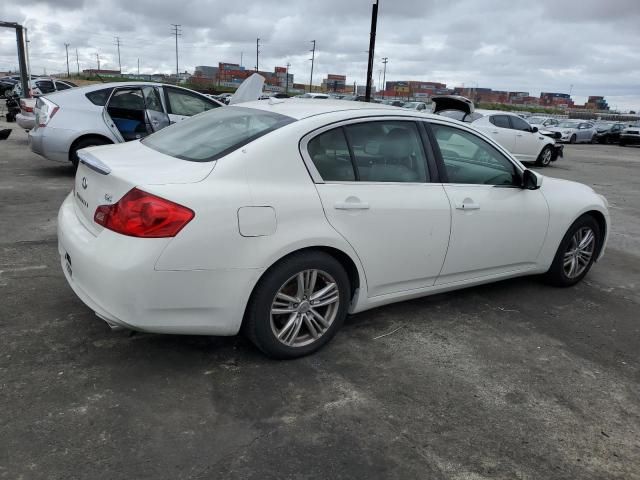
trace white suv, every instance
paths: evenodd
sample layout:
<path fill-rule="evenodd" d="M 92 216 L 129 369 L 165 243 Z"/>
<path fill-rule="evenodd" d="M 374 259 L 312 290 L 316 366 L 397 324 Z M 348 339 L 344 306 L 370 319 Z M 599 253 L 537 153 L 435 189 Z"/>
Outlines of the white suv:
<path fill-rule="evenodd" d="M 539 132 L 537 127 L 533 127 L 518 115 L 509 112 L 485 110 L 475 110 L 472 102 L 464 97 L 446 95 L 431 98 L 434 104 L 433 113 L 442 115 L 472 124 L 473 127 L 481 131 L 499 143 L 522 162 L 534 162 L 539 166 L 545 167 L 563 155 L 563 147 L 555 143 L 554 139 Z"/>

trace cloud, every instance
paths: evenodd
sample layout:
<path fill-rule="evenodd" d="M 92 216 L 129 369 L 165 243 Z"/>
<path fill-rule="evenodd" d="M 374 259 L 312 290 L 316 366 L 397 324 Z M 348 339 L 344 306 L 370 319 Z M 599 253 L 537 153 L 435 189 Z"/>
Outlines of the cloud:
<path fill-rule="evenodd" d="M 290 62 L 295 81 L 305 83 L 309 80 L 311 39 L 317 44 L 314 78 L 318 83 L 326 73 L 346 73 L 349 82 L 365 83 L 371 7 L 371 0 L 281 0 L 277 2 L 212 0 L 169 1 L 165 0 L 50 0 L 6 0 L 0 4 L 0 18 L 22 22 L 29 28 L 31 63 L 37 73 L 66 70 L 64 43 L 70 43 L 73 61 L 77 47 L 81 68 L 95 67 L 98 52 L 104 69 L 117 67 L 116 36 L 120 37 L 123 70 L 135 71 L 138 58 L 143 72 L 172 72 L 175 68 L 175 46 L 170 24 L 181 24 L 182 35 L 179 39 L 180 69 L 192 70 L 195 65 L 216 65 L 219 61 L 240 62 L 251 68 L 255 65 L 256 38 L 260 37 L 260 68 L 267 69 Z M 577 96 L 616 95 L 622 108 L 640 109 L 640 51 L 637 47 L 640 0 L 616 0 L 615 5 L 599 0 L 539 0 L 535 2 L 514 2 L 510 0 L 455 0 L 380 0 L 374 78 L 377 82 L 382 57 L 388 57 L 387 80 L 411 79 L 440 81 L 452 86 L 464 84 L 513 90 L 573 92 Z M 13 31 L 0 32 L 0 69 L 15 68 L 17 63 Z"/>

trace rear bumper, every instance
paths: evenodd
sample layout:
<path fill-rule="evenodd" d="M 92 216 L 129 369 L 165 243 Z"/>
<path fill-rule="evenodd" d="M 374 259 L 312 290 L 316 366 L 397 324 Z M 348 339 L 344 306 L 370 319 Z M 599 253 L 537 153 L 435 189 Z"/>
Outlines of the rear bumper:
<path fill-rule="evenodd" d="M 68 283 L 79 298 L 101 318 L 114 325 L 141 331 L 176 334 L 233 335 L 239 331 L 247 298 L 261 271 L 254 269 L 164 271 L 154 270 L 154 265 L 162 252 L 171 239 L 141 239 L 128 237 L 104 230 L 96 236 L 85 228 L 76 215 L 73 198 L 70 194 L 65 200 L 58 215 L 58 246 L 62 268 Z M 69 269 L 67 257 L 71 262 Z"/>
<path fill-rule="evenodd" d="M 31 150 L 49 160 L 65 163 L 69 161 L 69 146 L 74 132 L 70 130 L 47 127 L 40 127 L 29 130 L 29 143 Z"/>

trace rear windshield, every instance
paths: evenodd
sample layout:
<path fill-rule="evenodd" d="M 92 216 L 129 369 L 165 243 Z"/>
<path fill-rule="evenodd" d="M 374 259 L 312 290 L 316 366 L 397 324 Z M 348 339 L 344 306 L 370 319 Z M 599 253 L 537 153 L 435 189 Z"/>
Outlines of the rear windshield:
<path fill-rule="evenodd" d="M 272 112 L 249 108 L 233 106 L 215 109 L 180 122 L 172 126 L 159 131 L 149 136 L 142 141 L 146 146 L 165 154 L 188 161 L 201 162 L 216 160 L 262 136 L 295 121 L 293 118 Z"/>

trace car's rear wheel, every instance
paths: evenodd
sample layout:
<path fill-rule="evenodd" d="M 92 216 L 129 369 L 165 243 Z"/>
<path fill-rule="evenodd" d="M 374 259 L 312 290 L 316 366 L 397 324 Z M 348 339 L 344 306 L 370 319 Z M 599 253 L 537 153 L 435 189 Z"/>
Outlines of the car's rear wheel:
<path fill-rule="evenodd" d="M 78 168 L 79 159 L 77 153 L 79 149 L 95 146 L 105 145 L 113 143 L 101 137 L 87 137 L 81 139 L 72 145 L 71 150 L 69 156 L 74 168 Z"/>
<path fill-rule="evenodd" d="M 546 274 L 547 281 L 557 286 L 566 287 L 576 284 L 587 274 L 596 258 L 600 243 L 600 229 L 595 219 L 589 215 L 583 215 L 574 222 L 563 237 L 550 268 Z"/>
<path fill-rule="evenodd" d="M 575 134 L 573 134 L 570 138 L 569 143 L 574 144 L 576 143 L 577 138 Z"/>
<path fill-rule="evenodd" d="M 256 287 L 248 306 L 243 328 L 244 333 L 261 351 L 272 358 L 285 359 L 300 357 L 314 352 L 330 341 L 342 324 L 346 316 L 349 300 L 350 285 L 348 276 L 341 264 L 333 257 L 322 252 L 310 251 L 296 254 L 286 258 L 267 271 Z"/>
<path fill-rule="evenodd" d="M 551 146 L 548 145 L 543 148 L 538 157 L 536 161 L 536 165 L 543 167 L 547 166 L 551 163 L 553 154 Z"/>

